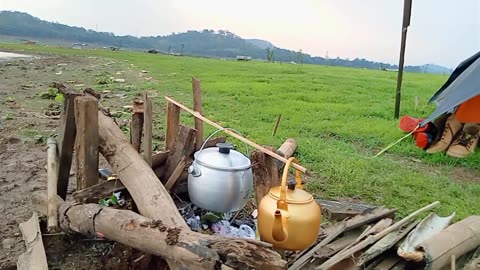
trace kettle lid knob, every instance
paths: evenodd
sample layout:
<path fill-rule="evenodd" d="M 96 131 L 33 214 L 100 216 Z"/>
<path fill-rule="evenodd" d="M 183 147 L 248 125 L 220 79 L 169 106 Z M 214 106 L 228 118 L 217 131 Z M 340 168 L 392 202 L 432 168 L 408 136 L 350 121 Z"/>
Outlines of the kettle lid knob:
<path fill-rule="evenodd" d="M 233 144 L 229 143 L 218 143 L 215 145 L 219 148 L 219 152 L 225 154 L 229 154 L 231 149 L 235 148 L 233 146 Z"/>
<path fill-rule="evenodd" d="M 295 190 L 296 185 L 296 181 L 292 179 L 290 180 L 288 180 L 287 185 L 288 189 L 291 190 Z"/>

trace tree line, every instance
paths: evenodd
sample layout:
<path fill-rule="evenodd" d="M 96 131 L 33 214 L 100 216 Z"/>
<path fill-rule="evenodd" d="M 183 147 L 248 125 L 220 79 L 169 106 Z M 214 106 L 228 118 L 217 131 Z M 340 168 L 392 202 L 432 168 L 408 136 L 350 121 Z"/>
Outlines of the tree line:
<path fill-rule="evenodd" d="M 200 31 L 190 31 L 162 36 L 136 37 L 128 35 L 120 36 L 107 32 L 98 32 L 80 27 L 73 27 L 54 22 L 47 22 L 26 13 L 6 11 L 1 11 L 0 16 L 0 35 L 16 36 L 43 39 L 50 39 L 108 46 L 146 50 L 154 49 L 161 52 L 223 58 L 234 58 L 239 55 L 252 57 L 254 59 L 261 59 L 271 62 L 277 61 L 284 62 L 298 62 L 298 64 L 313 64 L 376 69 L 396 69 L 398 66 L 357 58 L 351 60 L 338 58 L 318 57 L 312 56 L 301 51 L 295 51 L 279 48 L 273 46 L 266 49 L 258 46 L 254 43 L 244 39 L 227 30 L 220 30 L 216 31 L 208 29 Z M 425 68 L 418 66 L 407 66 L 406 71 L 425 72 Z"/>

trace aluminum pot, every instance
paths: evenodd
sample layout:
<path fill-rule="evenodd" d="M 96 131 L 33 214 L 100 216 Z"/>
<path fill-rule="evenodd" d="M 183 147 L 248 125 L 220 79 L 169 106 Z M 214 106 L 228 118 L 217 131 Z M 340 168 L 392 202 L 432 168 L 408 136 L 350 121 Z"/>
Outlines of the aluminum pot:
<path fill-rule="evenodd" d="M 207 210 L 219 212 L 230 212 L 237 211 L 243 208 L 250 196 L 253 185 L 253 177 L 250 159 L 245 156 L 240 152 L 233 150 L 233 145 L 228 143 L 220 143 L 215 147 L 201 149 L 194 154 L 194 160 L 192 164 L 188 169 L 188 190 L 191 201 L 196 205 Z"/>

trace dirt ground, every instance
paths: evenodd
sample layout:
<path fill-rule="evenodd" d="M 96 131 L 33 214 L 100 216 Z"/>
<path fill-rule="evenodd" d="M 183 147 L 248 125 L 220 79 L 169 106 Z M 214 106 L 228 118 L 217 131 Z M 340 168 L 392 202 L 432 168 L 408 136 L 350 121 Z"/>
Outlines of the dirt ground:
<path fill-rule="evenodd" d="M 39 93 L 47 91 L 51 82 L 63 82 L 79 90 L 96 85 L 100 77 L 108 74 L 118 78 L 124 78 L 127 83 L 142 79 L 137 71 L 130 68 L 127 63 L 117 63 L 104 59 L 42 55 L 34 58 L 11 60 L 0 60 L 0 204 L 0 212 L 3 216 L 0 220 L 0 269 L 15 269 L 18 256 L 25 251 L 23 240 L 18 225 L 32 217 L 32 192 L 46 192 L 46 141 L 49 136 L 54 136 L 58 125 L 58 119 L 50 119 L 58 112 L 61 101 L 42 98 Z M 74 241 L 61 241 L 61 252 L 59 252 L 58 239 L 65 236 L 47 235 L 44 240 L 51 269 L 127 269 L 118 265 L 129 265 L 126 259 L 114 254 L 118 248 L 113 243 L 105 241 Z M 125 99 L 126 95 L 116 91 L 114 95 L 121 98 L 112 99 L 111 103 L 116 101 L 118 107 L 128 104 L 132 99 Z M 75 190 L 75 176 L 71 175 L 69 193 Z M 116 263 L 112 264 L 112 260 L 107 260 L 115 257 Z M 108 90 L 106 95 L 113 95 Z M 122 255 L 127 253 L 122 249 Z"/>

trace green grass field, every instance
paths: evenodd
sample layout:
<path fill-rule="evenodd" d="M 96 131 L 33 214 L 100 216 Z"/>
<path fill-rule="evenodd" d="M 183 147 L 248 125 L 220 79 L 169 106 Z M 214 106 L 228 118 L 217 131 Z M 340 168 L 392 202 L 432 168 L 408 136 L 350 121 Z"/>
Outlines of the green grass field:
<path fill-rule="evenodd" d="M 377 152 L 404 135 L 398 128 L 398 121 L 393 118 L 394 96 L 396 84 L 396 72 L 307 65 L 276 64 L 256 62 L 239 62 L 200 58 L 153 55 L 139 52 L 115 52 L 100 50 L 74 50 L 51 47 L 27 47 L 22 45 L 2 44 L 0 48 L 60 54 L 70 54 L 103 57 L 127 62 L 140 70 L 148 70 L 158 83 L 141 83 L 135 87 L 136 91 L 155 89 L 159 94 L 155 101 L 157 106 L 165 105 L 162 95 L 168 95 L 191 106 L 191 76 L 201 78 L 205 115 L 227 127 L 235 128 L 251 139 L 261 144 L 278 146 L 288 137 L 296 138 L 299 145 L 297 156 L 302 164 L 315 173 L 308 183 L 308 189 L 318 197 L 332 199 L 351 198 L 399 209 L 399 214 L 404 215 L 435 200 L 441 201 L 442 205 L 436 211 L 440 214 L 449 214 L 455 210 L 460 218 L 476 213 L 480 208 L 480 187 L 479 183 L 480 153 L 463 160 L 450 158 L 442 154 L 430 155 L 417 148 L 410 137 L 378 158 L 372 158 Z M 435 108 L 427 104 L 428 99 L 446 80 L 448 76 L 406 73 L 404 77 L 401 114 L 424 117 Z M 281 112 L 282 120 L 276 136 L 272 138 L 272 131 L 276 118 Z M 162 133 L 164 115 L 158 115 L 162 123 L 154 132 Z M 415 96 L 419 98 L 419 106 L 415 108 Z"/>

